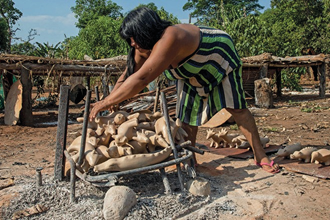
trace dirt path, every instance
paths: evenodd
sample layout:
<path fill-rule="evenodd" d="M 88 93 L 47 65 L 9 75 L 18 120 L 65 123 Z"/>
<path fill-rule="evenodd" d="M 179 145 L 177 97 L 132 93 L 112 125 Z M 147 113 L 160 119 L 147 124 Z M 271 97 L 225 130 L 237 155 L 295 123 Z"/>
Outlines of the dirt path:
<path fill-rule="evenodd" d="M 275 175 L 270 174 L 255 166 L 252 159 L 237 159 L 208 152 L 203 155 L 197 155 L 197 159 L 200 165 L 197 170 L 198 176 L 206 178 L 211 184 L 212 192 L 210 198 L 195 197 L 187 193 L 180 192 L 176 172 L 169 172 L 169 177 L 174 195 L 165 195 L 163 185 L 158 172 L 135 175 L 120 179 L 119 183 L 130 187 L 138 194 L 138 204 L 131 210 L 126 219 L 296 219 L 330 219 L 329 206 L 330 202 L 329 191 L 330 184 L 329 180 L 317 178 L 317 182 L 311 182 L 303 178 L 304 174 L 295 173 L 287 170 L 282 166 L 282 172 Z M 0 202 L 1 210 L 0 219 L 10 219 L 14 212 L 41 203 L 50 209 L 39 215 L 32 216 L 28 219 L 102 219 L 102 212 L 103 198 L 106 191 L 89 185 L 81 181 L 77 182 L 77 204 L 69 204 L 69 182 L 57 182 L 53 179 L 57 124 L 40 124 L 36 127 L 5 126 L 3 122 L 3 114 L 0 114 L 0 186 L 6 185 L 13 178 L 13 185 L 0 189 Z M 299 142 L 305 146 L 329 147 L 330 141 L 330 98 L 320 99 L 314 94 L 306 96 L 300 95 L 294 96 L 285 96 L 280 100 L 276 100 L 274 109 L 259 109 L 251 106 L 251 110 L 256 120 L 261 136 L 269 136 L 271 144 L 278 144 Z M 46 111 L 34 112 L 35 121 L 39 123 L 57 121 L 57 109 L 50 109 Z M 67 143 L 72 141 L 76 132 L 81 131 L 81 124 L 69 124 Z M 43 187 L 36 187 L 36 167 L 42 167 Z M 206 138 L 206 129 L 200 129 L 197 138 L 198 142 L 208 144 Z M 74 121 L 79 114 L 80 109 L 70 109 L 70 120 Z M 239 133 L 233 125 L 224 125 L 234 133 Z"/>

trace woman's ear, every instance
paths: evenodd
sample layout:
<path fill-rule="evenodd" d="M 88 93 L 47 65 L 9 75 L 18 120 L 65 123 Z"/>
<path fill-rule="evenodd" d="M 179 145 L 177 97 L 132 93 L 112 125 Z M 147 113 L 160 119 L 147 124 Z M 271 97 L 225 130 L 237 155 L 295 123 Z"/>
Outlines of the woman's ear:
<path fill-rule="evenodd" d="M 130 44 L 132 47 L 136 46 L 136 43 L 134 39 L 132 38 L 134 37 L 130 37 Z"/>

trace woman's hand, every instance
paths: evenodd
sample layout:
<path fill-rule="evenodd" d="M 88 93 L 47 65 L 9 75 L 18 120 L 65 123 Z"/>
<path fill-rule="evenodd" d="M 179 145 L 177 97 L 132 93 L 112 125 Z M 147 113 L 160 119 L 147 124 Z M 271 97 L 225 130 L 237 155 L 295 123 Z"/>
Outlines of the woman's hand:
<path fill-rule="evenodd" d="M 101 101 L 99 101 L 95 103 L 90 104 L 91 110 L 89 116 L 89 120 L 92 121 L 100 111 L 104 111 L 105 110 L 110 109 L 113 107 L 111 106 L 107 106 L 103 100 Z"/>

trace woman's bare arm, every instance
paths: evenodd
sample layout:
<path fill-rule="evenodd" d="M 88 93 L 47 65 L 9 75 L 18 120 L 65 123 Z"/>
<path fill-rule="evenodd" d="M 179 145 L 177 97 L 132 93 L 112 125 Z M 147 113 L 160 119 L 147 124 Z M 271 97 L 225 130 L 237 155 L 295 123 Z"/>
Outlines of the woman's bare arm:
<path fill-rule="evenodd" d="M 136 72 L 126 79 L 119 87 L 103 100 L 95 104 L 91 112 L 90 117 L 91 119 L 95 117 L 98 112 L 106 109 L 113 105 L 117 104 L 123 101 L 132 97 L 143 89 L 151 82 L 161 74 L 173 61 L 179 53 L 182 46 L 182 42 L 177 39 L 176 30 L 171 29 L 169 33 L 165 35 L 157 42 L 148 58 L 141 56 L 137 59 L 141 59 L 136 68 L 140 68 Z"/>

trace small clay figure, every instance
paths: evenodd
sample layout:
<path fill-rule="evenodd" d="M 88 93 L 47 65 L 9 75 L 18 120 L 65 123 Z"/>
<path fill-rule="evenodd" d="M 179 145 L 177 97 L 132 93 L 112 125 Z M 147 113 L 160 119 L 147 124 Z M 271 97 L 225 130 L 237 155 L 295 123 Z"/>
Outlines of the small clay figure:
<path fill-rule="evenodd" d="M 125 115 L 121 113 L 118 114 L 117 113 L 113 120 L 114 124 L 119 125 L 120 125 L 126 121 L 127 119 Z"/>
<path fill-rule="evenodd" d="M 135 119 L 128 120 L 126 121 L 118 127 L 116 135 L 113 135 L 114 138 L 117 146 L 123 145 L 127 143 L 128 141 L 132 139 L 134 132 L 134 128 L 138 125 L 138 121 L 135 117 Z"/>
<path fill-rule="evenodd" d="M 108 154 L 109 154 L 111 158 L 119 158 L 123 156 L 130 155 L 134 154 L 133 153 L 131 146 L 130 146 L 126 144 L 122 146 L 118 146 L 114 145 L 109 147 L 108 150 Z"/>
<path fill-rule="evenodd" d="M 318 163 L 316 164 L 323 163 L 325 165 L 330 165 L 330 150 L 326 149 L 319 149 L 319 150 L 312 152 L 311 157 L 311 163 Z"/>
<path fill-rule="evenodd" d="M 279 149 L 277 153 L 276 152 L 276 156 L 280 157 L 289 158 L 290 156 L 290 154 L 292 154 L 296 151 L 298 151 L 302 149 L 302 147 L 300 143 L 294 143 L 294 144 L 286 146 L 285 148 Z"/>
<path fill-rule="evenodd" d="M 185 141 L 188 136 L 187 132 L 181 127 L 179 127 L 175 137 L 175 144 L 180 144 L 184 142 L 185 142 Z"/>
<path fill-rule="evenodd" d="M 237 137 L 237 139 L 235 138 L 231 141 L 234 143 L 236 143 L 236 148 L 238 148 L 247 149 L 251 147 L 251 146 L 247 140 L 244 135 L 241 135 Z M 270 139 L 267 137 L 262 137 L 261 136 L 260 141 L 262 145 L 264 149 L 265 148 L 267 143 L 269 143 Z M 239 144 L 235 142 L 238 138 L 239 138 L 241 142 L 239 143 L 241 144 Z"/>
<path fill-rule="evenodd" d="M 208 129 L 207 132 L 206 140 L 207 139 L 211 139 L 210 147 L 212 147 L 219 148 L 224 141 L 220 136 L 219 133 L 214 132 L 212 129 Z"/>
<path fill-rule="evenodd" d="M 99 154 L 99 158 L 98 163 L 101 163 L 105 161 L 110 158 L 111 158 L 108 151 L 108 147 L 107 147 L 104 145 L 99 145 L 96 149 L 97 153 Z"/>
<path fill-rule="evenodd" d="M 132 150 L 132 154 L 135 154 L 148 153 L 147 147 L 147 143 L 145 143 L 139 142 L 135 140 L 133 140 L 129 141 L 126 145 L 130 146 L 130 147 Z"/>
<path fill-rule="evenodd" d="M 301 151 L 296 151 L 292 154 L 290 155 L 290 159 L 295 159 L 302 160 L 307 163 L 309 163 L 311 160 L 311 156 L 312 152 L 316 151 L 318 149 L 314 147 L 306 147 L 300 150 Z"/>
<path fill-rule="evenodd" d="M 165 119 L 166 118 L 162 117 L 158 119 L 157 120 L 155 124 L 155 130 L 156 134 L 161 135 L 162 135 L 168 144 L 170 144 L 169 135 L 167 131 L 167 127 L 166 124 Z M 170 118 L 170 126 L 171 134 L 173 138 L 175 137 L 178 130 L 182 125 L 182 123 L 180 119 L 178 118 L 174 123 L 174 120 Z"/>
<path fill-rule="evenodd" d="M 111 158 L 104 162 L 95 166 L 94 167 L 94 172 L 111 171 L 122 171 L 134 169 L 143 167 L 162 162 L 164 160 L 171 154 L 172 150 L 170 147 L 168 147 L 158 152 L 143 154 L 136 154 L 125 156 L 118 158 Z"/>
<path fill-rule="evenodd" d="M 85 148 L 85 158 L 88 162 L 91 167 L 92 165 L 92 167 L 97 164 L 99 158 L 99 154 L 96 151 L 94 147 L 94 146 L 87 142 L 86 141 Z M 70 154 L 77 153 L 79 156 L 81 141 L 81 136 L 75 139 L 67 149 L 68 153 Z"/>
<path fill-rule="evenodd" d="M 137 129 L 140 130 L 138 129 L 143 129 L 148 130 L 155 131 L 155 123 L 154 121 L 152 122 L 142 122 L 138 124 Z"/>
<path fill-rule="evenodd" d="M 240 135 L 236 134 L 228 134 L 228 129 L 222 128 L 219 132 L 219 137 L 223 139 L 224 143 L 224 147 L 230 146 L 228 147 L 232 148 L 237 146 L 236 145 L 234 142 L 231 141 L 236 137 Z"/>

